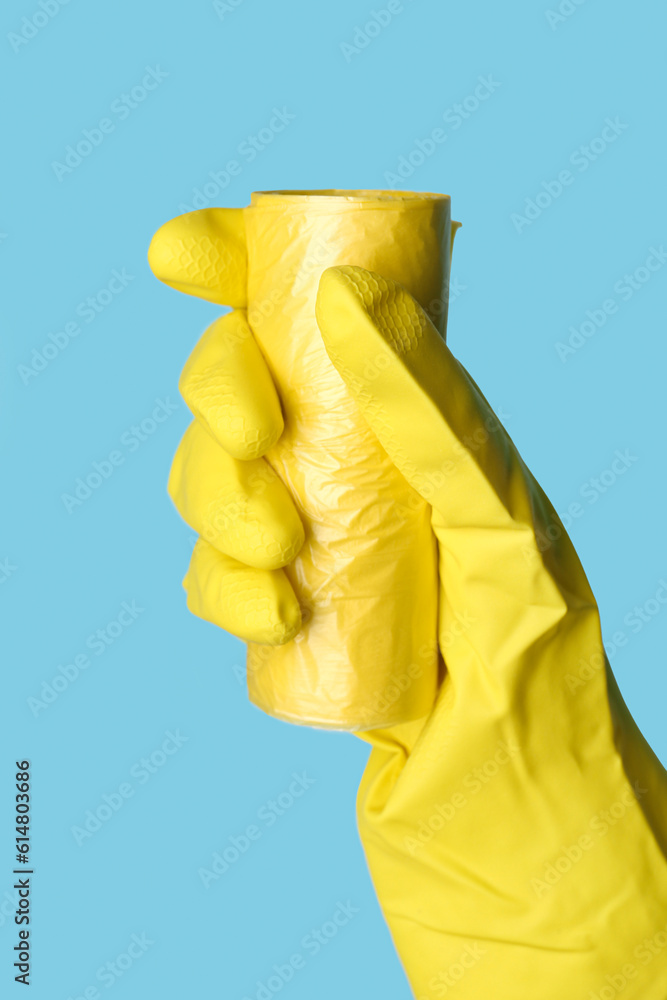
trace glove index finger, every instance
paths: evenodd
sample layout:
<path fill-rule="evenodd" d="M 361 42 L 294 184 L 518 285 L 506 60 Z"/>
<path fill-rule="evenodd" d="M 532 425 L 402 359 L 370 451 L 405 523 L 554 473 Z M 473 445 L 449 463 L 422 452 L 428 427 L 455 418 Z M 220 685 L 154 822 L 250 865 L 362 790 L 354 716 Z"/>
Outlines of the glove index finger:
<path fill-rule="evenodd" d="M 148 251 L 149 266 L 157 278 L 177 290 L 223 305 L 241 309 L 247 305 L 247 252 L 243 209 L 209 208 L 184 214 L 165 223 L 154 235 Z"/>
<path fill-rule="evenodd" d="M 233 310 L 215 321 L 205 332 L 187 361 L 179 381 L 179 388 L 190 410 L 229 454 L 240 460 L 250 460 L 265 454 L 275 443 L 282 433 L 284 424 L 279 399 L 267 365 L 251 332 L 244 310 Z"/>
<path fill-rule="evenodd" d="M 317 321 L 329 356 L 360 407 L 364 417 L 401 473 L 433 508 L 433 527 L 440 545 L 446 596 L 461 612 L 488 623 L 489 613 L 506 622 L 538 616 L 536 605 L 546 612 L 540 623 L 554 622 L 572 607 L 595 607 L 594 598 L 572 545 L 562 525 L 554 542 L 543 543 L 553 536 L 552 526 L 559 523 L 555 511 L 523 462 L 513 442 L 475 383 L 449 350 L 422 308 L 402 285 L 358 267 L 337 267 L 326 270 L 321 277 L 316 306 Z"/>

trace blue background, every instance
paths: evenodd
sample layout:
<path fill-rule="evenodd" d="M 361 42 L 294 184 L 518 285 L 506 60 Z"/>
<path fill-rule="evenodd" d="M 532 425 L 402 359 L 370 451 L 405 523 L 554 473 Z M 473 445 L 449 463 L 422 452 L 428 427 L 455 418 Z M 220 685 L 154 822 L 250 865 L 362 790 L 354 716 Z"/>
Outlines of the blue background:
<path fill-rule="evenodd" d="M 667 761 L 664 660 L 667 614 L 663 607 L 637 630 L 623 619 L 655 594 L 667 572 L 665 397 L 667 266 L 661 266 L 630 296 L 613 287 L 667 240 L 664 122 L 664 4 L 584 1 L 556 21 L 547 3 L 408 1 L 364 48 L 341 49 L 371 17 L 371 0 L 200 3 L 67 3 L 35 31 L 21 20 L 41 10 L 37 0 L 5 3 L 0 34 L 5 118 L 0 249 L 6 321 L 1 391 L 4 411 L 0 605 L 3 614 L 2 801 L 7 806 L 0 891 L 0 975 L 6 995 L 23 995 L 13 980 L 12 822 L 13 760 L 29 757 L 34 769 L 33 993 L 36 1000 L 82 997 L 93 984 L 116 1000 L 160 996 L 254 997 L 265 978 L 347 899 L 360 911 L 281 991 L 292 999 L 373 996 L 407 1000 L 409 989 L 375 900 L 356 832 L 353 802 L 368 748 L 351 736 L 299 729 L 270 719 L 249 705 L 242 682 L 243 644 L 188 614 L 181 585 L 194 538 L 170 505 L 165 489 L 170 460 L 189 419 L 176 387 L 181 367 L 201 332 L 221 310 L 163 287 L 149 273 L 145 255 L 153 231 L 184 209 L 230 158 L 241 161 L 242 171 L 205 203 L 242 207 L 254 189 L 399 186 L 450 193 L 454 217 L 463 222 L 454 253 L 449 342 L 487 395 L 558 510 L 581 504 L 570 529 L 601 606 L 613 667 L 629 706 L 656 752 Z M 197 873 L 289 785 L 293 772 L 306 773 L 314 783 L 239 859 L 206 890 Z M 116 449 L 124 462 L 69 514 L 61 497 Z M 618 311 L 563 361 L 555 346 L 612 296 Z M 79 846 L 72 831 L 125 781 L 135 793 Z M 53 164 L 106 116 L 115 128 L 60 180 Z M 37 714 L 29 702 L 78 654 L 87 652 L 91 664 Z M 109 988 L 96 979 L 97 970 L 126 950 L 134 933 L 153 942 Z M 268 125 L 276 107 L 296 116 L 250 163 L 239 151 L 245 139 Z M 143 610 L 99 656 L 85 644 L 132 600 Z M 81 332 L 31 377 L 23 371 L 50 338 L 78 319 Z M 89 323 L 76 307 L 106 288 L 114 270 L 133 277 Z M 514 219 L 565 168 L 574 179 L 526 225 Z M 135 764 L 161 747 L 168 729 L 188 739 L 143 782 Z M 126 115 L 110 110 L 156 66 L 168 75 Z M 157 399 L 170 400 L 177 408 L 140 442 L 129 428 L 151 417 Z M 592 483 L 626 448 L 633 458 L 603 493 Z M 439 127 L 448 137 L 419 163 L 418 145 Z M 471 100 L 480 76 L 494 80 L 493 92 L 482 101 Z M 613 143 L 596 144 L 608 117 L 619 122 Z M 389 176 L 405 161 L 418 165 L 398 183 Z M 628 641 L 617 649 L 610 638 L 621 630 Z M 468 99 L 465 119 L 451 109 Z"/>

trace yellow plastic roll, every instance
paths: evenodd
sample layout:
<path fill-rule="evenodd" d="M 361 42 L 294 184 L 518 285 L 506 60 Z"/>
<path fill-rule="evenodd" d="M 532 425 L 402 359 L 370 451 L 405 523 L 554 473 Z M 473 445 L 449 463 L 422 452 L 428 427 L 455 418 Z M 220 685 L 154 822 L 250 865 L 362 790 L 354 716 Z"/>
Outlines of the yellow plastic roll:
<path fill-rule="evenodd" d="M 449 197 L 395 192 L 297 193 L 256 193 L 244 214 L 248 256 L 248 322 L 269 366 L 283 408 L 284 432 L 265 457 L 289 489 L 305 525 L 306 541 L 294 562 L 285 569 L 302 606 L 303 627 L 293 641 L 270 651 L 250 643 L 248 654 L 248 687 L 251 700 L 270 714 L 296 722 L 340 729 L 361 730 L 424 716 L 432 704 L 438 681 L 436 553 L 428 505 L 399 474 L 361 417 L 355 403 L 326 354 L 315 319 L 315 302 L 320 275 L 327 266 L 351 262 L 381 271 L 402 282 L 429 311 L 445 335 L 451 223 Z M 381 360 L 370 355 L 365 368 L 370 377 Z"/>

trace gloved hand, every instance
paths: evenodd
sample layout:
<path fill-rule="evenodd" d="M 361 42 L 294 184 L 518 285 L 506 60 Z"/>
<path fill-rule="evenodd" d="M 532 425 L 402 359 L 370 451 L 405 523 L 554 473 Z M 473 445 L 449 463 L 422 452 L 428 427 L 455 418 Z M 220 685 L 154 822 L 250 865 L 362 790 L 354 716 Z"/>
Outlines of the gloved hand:
<path fill-rule="evenodd" d="M 360 734 L 372 748 L 358 797 L 359 829 L 378 896 L 408 977 L 418 1000 L 451 995 L 464 1000 L 613 1000 L 664 1000 L 667 993 L 667 775 L 630 717 L 605 657 L 596 602 L 567 534 L 478 387 L 452 355 L 419 303 L 396 281 L 354 265 L 326 269 L 320 280 L 315 312 L 326 351 L 369 428 L 396 469 L 429 508 L 439 555 L 438 639 L 446 671 L 426 717 Z M 270 478 L 271 498 L 256 515 L 280 553 L 272 567 L 238 568 L 212 544 L 199 542 L 187 579 L 189 605 L 205 617 L 230 628 L 225 594 L 233 595 L 235 633 L 278 643 L 299 628 L 294 592 L 285 590 L 280 568 L 301 542 L 285 488 Z M 189 512 L 217 508 L 218 492 L 209 489 L 210 466 L 223 460 L 211 433 L 231 433 L 218 385 L 229 391 L 228 358 L 206 354 L 206 339 L 186 367 L 186 396 L 196 415 L 201 452 L 187 443 L 176 462 L 171 494 L 198 531 L 203 520 Z M 274 398 L 240 373 L 230 406 L 237 423 L 271 439 L 281 432 Z M 236 558 L 248 564 L 246 500 L 234 515 L 228 506 L 225 530 L 240 540 Z M 210 293 L 209 279 L 190 272 L 188 291 Z M 175 267 L 165 276 L 154 249 L 151 261 L 158 275 L 178 285 Z M 263 423 L 256 416 L 270 397 L 273 417 Z M 191 385 L 204 387 L 193 405 Z"/>

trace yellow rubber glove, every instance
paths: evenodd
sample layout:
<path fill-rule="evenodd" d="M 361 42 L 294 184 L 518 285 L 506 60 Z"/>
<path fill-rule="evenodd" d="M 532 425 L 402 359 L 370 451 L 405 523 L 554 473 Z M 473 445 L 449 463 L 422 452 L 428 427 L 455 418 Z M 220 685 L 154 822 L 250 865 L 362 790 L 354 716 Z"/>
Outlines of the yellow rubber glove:
<path fill-rule="evenodd" d="M 316 315 L 328 355 L 384 453 L 430 510 L 440 561 L 439 638 L 446 669 L 431 710 L 424 718 L 361 734 L 373 747 L 359 794 L 359 827 L 378 896 L 415 994 L 421 1000 L 451 995 L 466 1000 L 559 1000 L 563 998 L 663 1000 L 667 995 L 667 776 L 627 712 L 604 655 L 597 607 L 565 530 L 546 548 L 547 529 L 559 520 L 473 381 L 449 352 L 437 330 L 403 285 L 352 262 L 326 271 L 320 282 Z M 188 577 L 189 602 L 197 612 L 227 627 L 231 598 L 238 635 L 247 624 L 267 642 L 285 639 L 294 590 L 267 595 L 263 609 L 254 592 L 265 578 L 286 581 L 279 570 L 251 565 L 243 540 L 250 502 L 242 491 L 236 514 L 227 506 L 223 536 L 242 537 L 235 553 L 242 561 L 219 563 L 220 542 L 199 542 Z M 198 368 L 194 355 L 185 371 L 209 387 L 193 410 L 206 434 L 229 423 L 221 413 L 215 380 L 230 390 L 223 359 Z M 219 507 L 206 485 L 215 450 L 176 460 L 180 486 L 171 490 L 183 510 L 188 484 L 202 480 L 198 509 Z M 165 273 L 163 230 L 150 255 L 155 271 L 175 285 L 210 298 L 211 282 L 193 267 L 187 281 L 177 265 Z M 280 565 L 287 564 L 287 536 L 298 546 L 293 511 L 280 491 L 266 521 L 271 538 L 283 531 Z M 264 399 L 241 377 L 231 405 L 235 417 L 252 429 Z M 272 435 L 279 441 L 280 421 L 276 418 Z M 416 673 L 411 686 L 422 686 L 423 676 Z"/>
<path fill-rule="evenodd" d="M 402 286 L 354 266 L 326 270 L 320 283 L 316 314 L 329 355 L 387 453 L 412 486 L 430 499 L 440 556 L 440 642 L 448 671 L 429 719 L 364 735 L 373 747 L 359 794 L 360 830 L 377 892 L 415 993 L 421 999 L 453 995 L 461 1000 L 590 1000 L 616 997 L 662 1000 L 667 992 L 667 774 L 643 738 L 622 699 L 604 654 L 597 605 L 566 531 L 544 547 L 558 517 L 475 383 L 446 347 L 421 307 Z M 365 374 L 366 358 L 385 359 L 371 381 Z"/>

